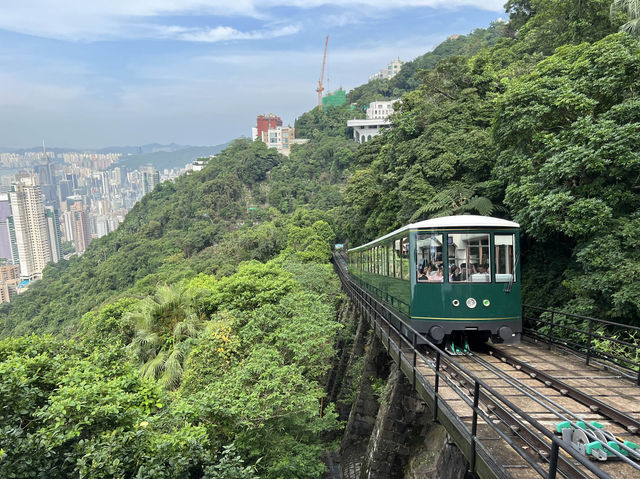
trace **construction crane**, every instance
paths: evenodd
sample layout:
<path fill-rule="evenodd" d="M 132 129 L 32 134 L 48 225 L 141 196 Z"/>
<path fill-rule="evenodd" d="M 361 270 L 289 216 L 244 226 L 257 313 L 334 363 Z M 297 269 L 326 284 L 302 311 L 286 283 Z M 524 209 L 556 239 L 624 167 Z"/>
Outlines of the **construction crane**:
<path fill-rule="evenodd" d="M 327 35 L 325 43 L 323 60 L 321 74 L 316 91 L 318 94 L 318 109 L 322 111 L 322 96 L 324 89 L 324 79 L 326 63 L 327 52 L 328 42 L 329 36 Z"/>

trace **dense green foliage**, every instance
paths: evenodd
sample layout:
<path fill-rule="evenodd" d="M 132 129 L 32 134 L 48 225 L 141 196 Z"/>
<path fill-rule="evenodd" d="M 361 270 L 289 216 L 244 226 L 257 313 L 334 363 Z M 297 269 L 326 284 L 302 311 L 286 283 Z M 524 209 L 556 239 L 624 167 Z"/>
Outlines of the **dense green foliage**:
<path fill-rule="evenodd" d="M 640 44 L 623 33 L 593 43 L 563 47 L 555 55 L 540 63 L 532 73 L 512 82 L 500 102 L 495 123 L 495 140 L 500 151 L 495 175 L 507 185 L 505 203 L 530 236 L 541 241 L 551 239 L 575 245 L 573 254 L 580 268 L 568 271 L 566 285 L 575 296 L 570 308 L 585 313 L 608 311 L 612 316 L 633 318 L 640 309 L 640 292 L 632 278 L 636 277 L 640 262 L 636 246 L 640 223 L 638 217 L 640 198 L 636 191 L 640 168 L 640 103 L 637 93 L 640 83 Z"/>
<path fill-rule="evenodd" d="M 638 276 L 640 261 L 635 248 L 640 200 L 636 190 L 640 149 L 638 142 L 638 41 L 625 34 L 613 34 L 626 18 L 610 14 L 608 1 L 513 0 L 506 4 L 511 17 L 502 40 L 472 55 L 448 57 L 421 75 L 421 87 L 403 96 L 391 130 L 358 150 L 355 171 L 345 192 L 346 206 L 343 227 L 352 242 L 361 243 L 410 221 L 439 215 L 470 212 L 514 217 L 523 227 L 524 301 L 637 324 L 640 311 Z"/>
<path fill-rule="evenodd" d="M 330 407 L 320 414 L 320 400 L 324 394 L 320 382 L 334 353 L 331 340 L 336 331 L 337 283 L 329 264 L 299 263 L 285 255 L 270 263 L 245 263 L 234 275 L 217 280 L 214 276 L 200 275 L 173 291 L 160 286 L 155 297 L 141 301 L 122 300 L 84 318 L 82 341 L 60 340 L 45 336 L 28 336 L 0 341 L 0 396 L 3 406 L 0 418 L 0 476 L 5 477 L 172 477 L 252 477 L 318 477 L 324 468 L 319 459 L 323 446 L 321 433 L 338 427 Z M 165 380 L 166 366 L 157 378 L 149 373 L 150 348 L 140 354 L 141 337 L 151 332 L 163 338 L 161 348 L 182 352 L 179 372 L 172 371 L 173 380 Z M 326 223 L 317 222 L 314 228 L 325 235 Z M 188 334 L 184 324 L 187 320 L 198 324 Z M 201 313 L 195 317 L 184 314 L 187 309 Z"/>
<path fill-rule="evenodd" d="M 333 357 L 340 292 L 328 261 L 332 241 L 364 242 L 411 221 L 447 214 L 478 213 L 513 218 L 522 224 L 522 258 L 525 302 L 636 323 L 640 312 L 640 199 L 637 182 L 640 177 L 640 49 L 637 39 L 617 30 L 633 19 L 606 0 L 508 0 L 509 21 L 450 40 L 406 66 L 394 80 L 369 82 L 348 94 L 354 105 L 304 113 L 296 122 L 298 135 L 311 139 L 285 157 L 257 142 L 237 139 L 201 171 L 161 185 L 136 205 L 118 230 L 92 243 L 82 257 L 47 267 L 43 279 L 0 312 L 0 477 L 113 477 L 286 478 L 321 477 L 323 467 L 320 457 L 330 433 L 339 427 L 331 404 L 321 409 L 325 376 Z M 352 141 L 345 121 L 363 114 L 361 106 L 379 97 L 402 97 L 391 128 L 362 146 Z"/>

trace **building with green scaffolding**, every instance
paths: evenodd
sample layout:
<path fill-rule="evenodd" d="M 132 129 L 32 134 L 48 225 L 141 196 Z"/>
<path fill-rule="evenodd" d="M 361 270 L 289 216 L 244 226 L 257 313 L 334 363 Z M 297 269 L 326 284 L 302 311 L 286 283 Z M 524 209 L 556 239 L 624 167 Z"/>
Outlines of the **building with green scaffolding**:
<path fill-rule="evenodd" d="M 344 105 L 346 102 L 346 91 L 341 88 L 331 93 L 328 94 L 322 98 L 322 108 L 333 107 L 338 107 Z"/>

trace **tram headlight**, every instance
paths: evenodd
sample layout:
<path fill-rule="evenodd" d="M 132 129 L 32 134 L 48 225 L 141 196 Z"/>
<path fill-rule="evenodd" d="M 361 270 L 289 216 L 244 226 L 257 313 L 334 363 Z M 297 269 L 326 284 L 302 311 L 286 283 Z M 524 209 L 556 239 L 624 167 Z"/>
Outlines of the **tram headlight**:
<path fill-rule="evenodd" d="M 477 305 L 477 301 L 473 298 L 468 298 L 466 301 L 466 305 L 471 309 L 475 308 Z"/>
<path fill-rule="evenodd" d="M 491 303 L 490 304 L 490 300 L 486 299 L 483 300 L 483 304 L 485 307 L 489 307 Z"/>
<path fill-rule="evenodd" d="M 460 305 L 460 301 L 458 299 L 454 299 L 452 302 L 452 303 L 454 307 L 458 307 Z"/>

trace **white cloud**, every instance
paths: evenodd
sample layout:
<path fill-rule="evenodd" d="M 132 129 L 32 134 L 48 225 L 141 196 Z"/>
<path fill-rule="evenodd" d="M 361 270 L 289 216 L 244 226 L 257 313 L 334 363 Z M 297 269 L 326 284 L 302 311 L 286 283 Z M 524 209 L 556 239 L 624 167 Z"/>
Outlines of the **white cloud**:
<path fill-rule="evenodd" d="M 243 32 L 228 26 L 220 26 L 213 28 L 186 28 L 175 26 L 167 27 L 161 35 L 166 37 L 184 41 L 213 43 L 236 40 L 246 40 L 269 39 L 298 33 L 301 27 L 294 25 L 289 25 L 272 29 L 256 30 L 247 32 Z"/>
<path fill-rule="evenodd" d="M 429 7 L 443 9 L 453 9 L 461 7 L 472 7 L 492 11 L 502 11 L 504 0 L 297 0 L 95 0 L 79 4 L 77 0 L 16 0 L 3 4 L 0 19 L 0 29 L 37 36 L 74 41 L 90 41 L 129 38 L 161 38 L 172 29 L 159 25 L 165 16 L 189 16 L 248 17 L 256 19 L 272 19 L 270 10 L 279 7 L 291 7 L 301 9 L 309 9 L 325 6 L 339 8 L 345 10 L 340 20 L 348 23 L 354 19 L 353 13 L 362 16 L 413 7 Z M 252 40 L 273 37 L 275 30 L 242 32 L 225 26 L 215 26 L 191 32 L 189 27 L 176 26 L 175 35 L 182 33 L 186 41 L 224 41 L 217 38 L 229 40 Z M 295 27 L 289 26 L 289 31 L 294 33 Z"/>

